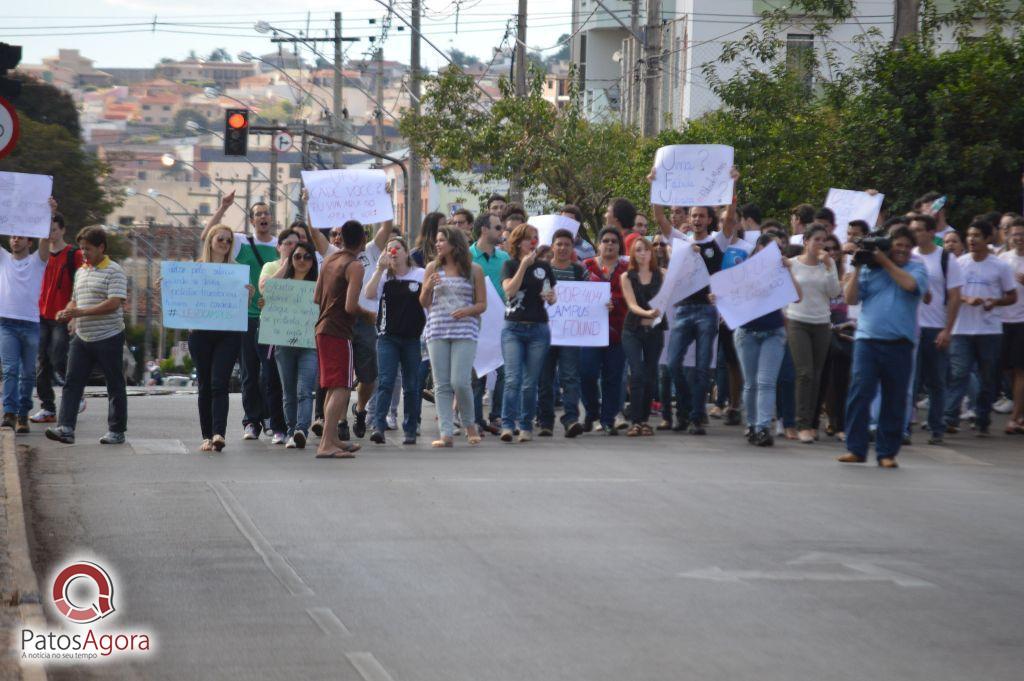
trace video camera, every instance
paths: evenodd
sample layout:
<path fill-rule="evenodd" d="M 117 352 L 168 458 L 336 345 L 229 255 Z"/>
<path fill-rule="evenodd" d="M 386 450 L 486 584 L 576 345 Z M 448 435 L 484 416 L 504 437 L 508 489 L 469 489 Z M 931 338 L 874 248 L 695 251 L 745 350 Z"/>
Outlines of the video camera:
<path fill-rule="evenodd" d="M 853 243 L 857 246 L 857 250 L 854 252 L 852 260 L 854 266 L 861 266 L 866 265 L 871 268 L 877 267 L 875 259 L 875 254 L 880 251 L 884 253 L 888 254 L 892 246 L 892 242 L 890 238 L 876 233 L 872 235 L 855 239 Z"/>

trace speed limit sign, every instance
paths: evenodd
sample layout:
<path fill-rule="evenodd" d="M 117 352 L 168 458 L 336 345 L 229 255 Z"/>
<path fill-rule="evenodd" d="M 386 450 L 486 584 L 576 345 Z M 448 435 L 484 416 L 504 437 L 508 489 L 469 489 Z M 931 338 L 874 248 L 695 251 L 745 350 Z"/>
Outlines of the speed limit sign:
<path fill-rule="evenodd" d="M 0 96 L 0 160 L 8 155 L 14 148 L 18 140 L 19 134 L 19 120 L 14 106 L 5 99 Z"/>
<path fill-rule="evenodd" d="M 273 146 L 276 151 L 281 152 L 285 152 L 291 149 L 293 144 L 293 138 L 288 132 L 282 131 L 277 131 L 273 137 Z"/>

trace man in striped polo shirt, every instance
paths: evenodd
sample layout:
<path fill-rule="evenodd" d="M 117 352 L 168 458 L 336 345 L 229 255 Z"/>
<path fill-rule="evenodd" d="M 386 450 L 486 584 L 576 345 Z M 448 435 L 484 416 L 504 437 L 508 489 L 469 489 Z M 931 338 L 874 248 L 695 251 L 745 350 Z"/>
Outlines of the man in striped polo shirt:
<path fill-rule="evenodd" d="M 122 307 L 127 296 L 127 280 L 124 271 L 106 255 L 107 242 L 105 230 L 98 227 L 83 229 L 76 238 L 87 263 L 77 271 L 71 301 L 57 316 L 58 321 L 69 321 L 75 335 L 70 343 L 65 384 L 63 388 L 57 427 L 48 428 L 45 435 L 50 439 L 69 444 L 75 441 L 74 433 L 78 415 L 78 407 L 88 379 L 95 366 L 99 365 L 104 374 L 108 395 L 108 431 L 100 440 L 101 444 L 124 444 L 127 419 L 127 400 L 123 366 L 124 324 Z"/>

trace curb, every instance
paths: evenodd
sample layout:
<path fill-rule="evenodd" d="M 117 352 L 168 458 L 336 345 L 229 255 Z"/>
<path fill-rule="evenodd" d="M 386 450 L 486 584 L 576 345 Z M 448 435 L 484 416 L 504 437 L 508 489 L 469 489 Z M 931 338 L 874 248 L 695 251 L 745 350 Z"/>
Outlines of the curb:
<path fill-rule="evenodd" d="M 39 627 L 45 627 L 46 619 L 41 605 L 38 581 L 32 566 L 27 530 L 16 444 L 14 431 L 8 428 L 0 429 L 0 445 L 6 488 L 6 511 L 8 526 L 8 548 L 14 592 L 17 598 L 21 624 L 29 624 Z M 40 665 L 23 665 L 19 662 L 21 677 L 24 681 L 47 681 L 46 669 Z"/>

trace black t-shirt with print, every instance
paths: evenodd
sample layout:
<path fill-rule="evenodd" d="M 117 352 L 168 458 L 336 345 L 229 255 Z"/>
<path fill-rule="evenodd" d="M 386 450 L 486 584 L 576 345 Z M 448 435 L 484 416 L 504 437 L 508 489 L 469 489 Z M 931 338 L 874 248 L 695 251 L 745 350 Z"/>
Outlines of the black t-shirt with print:
<path fill-rule="evenodd" d="M 424 270 L 420 268 L 414 268 L 401 277 L 386 275 L 384 280 L 380 285 L 381 294 L 377 318 L 377 327 L 378 335 L 386 335 L 404 338 L 417 338 L 422 335 L 425 324 L 425 313 L 419 301 L 420 290 L 423 282 Z"/>
<path fill-rule="evenodd" d="M 546 308 L 541 296 L 545 281 L 553 288 L 557 281 L 548 262 L 537 260 L 525 271 L 520 289 L 507 300 L 505 317 L 507 321 L 546 323 L 548 319 Z M 517 259 L 511 259 L 504 264 L 502 272 L 502 281 L 515 277 L 521 262 Z"/>
<path fill-rule="evenodd" d="M 722 268 L 724 250 L 727 242 L 721 232 L 715 232 L 704 239 L 695 243 L 700 246 L 700 254 L 707 268 L 709 276 L 719 272 Z M 710 304 L 709 296 L 711 287 L 705 287 L 680 301 L 676 305 L 689 304 Z"/>

